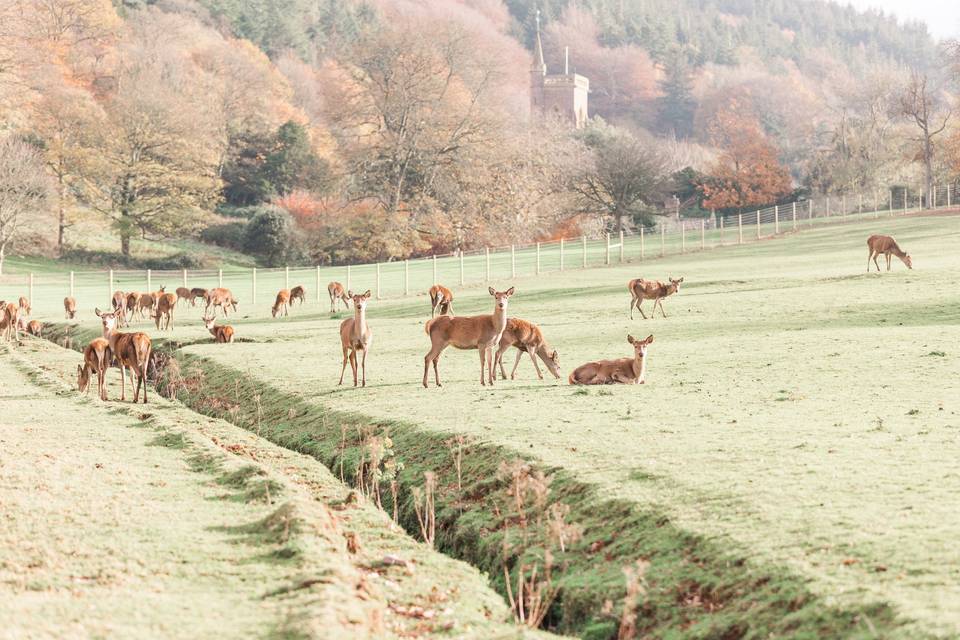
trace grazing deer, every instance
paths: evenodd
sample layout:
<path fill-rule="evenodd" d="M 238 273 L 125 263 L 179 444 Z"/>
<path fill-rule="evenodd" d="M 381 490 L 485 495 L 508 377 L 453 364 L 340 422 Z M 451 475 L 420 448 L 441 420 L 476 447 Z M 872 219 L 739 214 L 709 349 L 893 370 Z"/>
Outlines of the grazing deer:
<path fill-rule="evenodd" d="M 891 270 L 892 255 L 896 256 L 910 269 L 912 269 L 912 260 L 910 256 L 901 250 L 895 241 L 891 236 L 881 235 L 872 235 L 867 239 L 868 253 L 868 274 L 870 270 L 871 259 L 877 267 L 879 273 L 880 267 L 876 259 L 881 254 L 885 255 L 887 271 Z"/>
<path fill-rule="evenodd" d="M 16 304 L 12 302 L 6 303 L 0 300 L 0 333 L 5 341 L 9 341 L 12 335 L 14 340 L 19 340 L 19 319 L 20 307 Z"/>
<path fill-rule="evenodd" d="M 118 290 L 113 293 L 111 299 L 112 310 L 117 314 L 119 326 L 123 327 L 127 322 L 127 304 L 128 296 L 123 292 Z"/>
<path fill-rule="evenodd" d="M 641 307 L 642 302 L 647 299 L 654 300 L 653 312 L 650 318 L 654 317 L 658 304 L 664 317 L 666 317 L 662 304 L 662 299 L 678 292 L 684 277 L 677 279 L 669 278 L 669 284 L 664 284 L 658 281 L 645 280 L 641 278 L 632 280 L 627 284 L 632 297 L 630 309 L 630 316 L 632 320 L 634 307 L 640 312 L 643 318 L 648 319 Z"/>
<path fill-rule="evenodd" d="M 547 344 L 539 327 L 531 322 L 517 318 L 509 318 L 499 342 L 499 346 L 495 357 L 500 369 L 502 378 L 506 380 L 506 375 L 503 367 L 502 356 L 505 351 L 512 346 L 518 349 L 515 363 L 509 379 L 514 379 L 516 370 L 523 354 L 528 353 L 534 365 L 539 379 L 543 379 L 542 373 L 538 365 L 536 356 L 540 357 L 549 370 L 558 380 L 561 376 L 558 353 Z"/>
<path fill-rule="evenodd" d="M 293 287 L 290 291 L 290 303 L 291 307 L 295 300 L 299 300 L 302 307 L 305 301 L 306 295 L 305 287 L 300 285 Z"/>
<path fill-rule="evenodd" d="M 117 322 L 117 316 L 116 312 L 106 313 L 102 312 L 97 308 L 94 313 L 101 319 L 103 331 L 103 338 L 108 341 L 110 350 L 120 366 L 122 395 L 120 400 L 125 401 L 125 382 L 126 370 L 129 366 L 131 387 L 134 388 L 134 378 L 136 374 L 136 384 L 133 402 L 137 402 L 142 385 L 143 388 L 143 403 L 147 404 L 147 376 L 152 344 L 150 338 L 144 333 L 121 333 L 116 330 Z"/>
<path fill-rule="evenodd" d="M 575 369 L 568 378 L 569 384 L 592 385 L 621 383 L 645 384 L 646 356 L 648 345 L 653 342 L 653 335 L 649 335 L 644 341 L 637 340 L 631 335 L 627 335 L 627 341 L 634 346 L 634 357 L 630 357 L 612 360 L 604 360 L 586 363 Z"/>
<path fill-rule="evenodd" d="M 362 386 L 365 386 L 365 363 L 372 341 L 372 332 L 366 321 L 365 312 L 367 302 L 371 296 L 371 291 L 367 290 L 364 294 L 354 295 L 351 290 L 347 292 L 347 296 L 352 300 L 354 307 L 354 317 L 343 320 L 340 326 L 340 334 L 343 357 L 341 376 L 338 385 L 342 385 L 343 377 L 348 358 L 352 369 L 354 386 L 357 387 L 358 374 L 357 351 L 363 351 L 361 364 L 362 370 Z"/>
<path fill-rule="evenodd" d="M 42 337 L 42 325 L 39 321 L 35 320 L 30 320 L 26 325 L 25 330 L 28 334 L 39 338 Z"/>
<path fill-rule="evenodd" d="M 197 299 L 206 299 L 208 291 L 204 288 L 192 288 L 189 292 L 188 298 L 192 306 L 196 306 Z"/>
<path fill-rule="evenodd" d="M 435 317 L 438 311 L 442 315 L 448 315 L 453 316 L 452 302 L 454 297 L 451 290 L 439 284 L 435 284 L 430 288 L 429 293 L 432 307 L 431 318 Z"/>
<path fill-rule="evenodd" d="M 233 295 L 229 288 L 218 287 L 207 291 L 205 298 L 206 303 L 204 315 L 208 315 L 212 306 L 214 315 L 216 315 L 216 308 L 220 307 L 225 317 L 228 316 L 228 308 L 232 308 L 236 313 L 238 300 Z"/>
<path fill-rule="evenodd" d="M 274 305 L 271 310 L 272 317 L 276 318 L 282 311 L 284 316 L 288 315 L 288 311 L 291 293 L 289 289 L 281 289 L 277 294 Z"/>
<path fill-rule="evenodd" d="M 112 357 L 108 340 L 104 338 L 94 338 L 83 351 L 83 364 L 78 366 L 78 387 L 80 392 L 85 394 L 88 390 L 91 373 L 96 373 L 98 381 L 98 395 L 101 400 L 108 400 L 105 380 L 107 371 L 111 363 Z"/>
<path fill-rule="evenodd" d="M 186 287 L 177 287 L 175 291 L 177 298 L 179 304 L 179 301 L 190 302 L 191 300 L 191 290 Z"/>
<path fill-rule="evenodd" d="M 141 319 L 154 317 L 156 307 L 158 298 L 163 294 L 164 288 L 162 287 L 158 292 L 150 293 L 140 293 L 137 304 L 137 310 L 138 314 Z"/>
<path fill-rule="evenodd" d="M 18 301 L 20 312 L 21 317 L 24 317 L 30 315 L 32 310 L 29 299 L 25 296 L 21 296 Z"/>
<path fill-rule="evenodd" d="M 77 303 L 75 298 L 70 296 L 64 297 L 63 303 L 66 319 L 74 319 L 76 314 L 77 307 Z"/>
<path fill-rule="evenodd" d="M 127 314 L 126 323 L 129 324 L 129 322 L 133 320 L 134 315 L 138 313 L 140 299 L 142 294 L 138 292 L 131 292 L 127 294 L 126 303 Z"/>
<path fill-rule="evenodd" d="M 335 314 L 338 309 L 341 300 L 348 309 L 351 300 L 341 283 L 334 281 L 329 283 L 327 288 L 331 306 L 330 312 Z"/>
<path fill-rule="evenodd" d="M 467 317 L 456 317 L 443 315 L 433 318 L 426 323 L 425 330 L 433 345 L 424 359 L 424 371 L 422 383 L 425 389 L 428 385 L 428 374 L 431 361 L 434 369 L 436 386 L 442 386 L 439 378 L 438 361 L 442 352 L 449 344 L 459 349 L 478 349 L 480 358 L 480 381 L 482 386 L 487 384 L 484 379 L 485 368 L 489 384 L 494 385 L 495 360 L 494 351 L 507 325 L 506 311 L 509 298 L 514 294 L 514 286 L 504 292 L 498 292 L 489 286 L 488 293 L 496 299 L 493 314 Z"/>
<path fill-rule="evenodd" d="M 161 330 L 161 323 L 165 320 L 163 328 L 169 330 L 173 328 L 173 316 L 178 300 L 176 294 L 172 293 L 161 293 L 156 299 L 154 317 L 157 329 Z"/>
<path fill-rule="evenodd" d="M 207 329 L 215 338 L 215 343 L 232 343 L 234 338 L 234 330 L 232 326 L 224 325 L 219 326 L 215 325 L 215 317 L 208 317 L 204 316 L 203 321 Z"/>

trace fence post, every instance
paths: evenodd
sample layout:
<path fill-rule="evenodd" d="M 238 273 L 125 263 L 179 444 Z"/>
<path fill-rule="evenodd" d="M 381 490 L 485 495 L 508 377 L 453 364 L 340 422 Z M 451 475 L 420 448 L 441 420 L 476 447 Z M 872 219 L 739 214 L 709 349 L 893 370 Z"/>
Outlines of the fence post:
<path fill-rule="evenodd" d="M 438 284 L 438 275 L 437 258 L 436 254 L 432 254 L 432 262 L 433 278 L 432 282 L 435 284 Z"/>
<path fill-rule="evenodd" d="M 644 227 L 645 226 L 641 225 L 640 230 L 640 257 L 642 261 L 645 257 Z"/>
<path fill-rule="evenodd" d="M 321 296 L 321 270 L 319 265 L 316 265 L 315 273 L 316 287 L 316 292 L 317 302 L 319 303 L 322 301 Z"/>
<path fill-rule="evenodd" d="M 779 235 L 779 209 L 778 205 L 775 205 L 774 210 L 775 233 L 775 234 Z"/>
<path fill-rule="evenodd" d="M 490 252 L 489 247 L 485 247 L 485 253 L 486 273 L 486 277 L 485 281 L 488 282 L 490 281 L 491 264 L 490 263 Z"/>
<path fill-rule="evenodd" d="M 29 304 L 32 309 L 33 304 L 34 294 L 33 296 L 34 288 L 34 274 L 29 272 L 28 289 L 28 296 Z"/>
<path fill-rule="evenodd" d="M 760 210 L 756 210 L 756 228 L 757 240 L 761 239 L 761 214 Z"/>
<path fill-rule="evenodd" d="M 75 284 L 74 271 L 70 271 L 70 296 L 74 298 L 75 292 Z"/>
<path fill-rule="evenodd" d="M 743 242 L 742 214 L 743 213 L 738 213 L 738 244 L 742 244 Z"/>
<path fill-rule="evenodd" d="M 218 270 L 218 281 L 219 285 L 218 286 L 222 287 L 223 285 L 223 273 L 222 268 Z"/>
<path fill-rule="evenodd" d="M 798 230 L 797 229 L 797 208 L 796 206 L 797 204 L 795 200 L 792 204 L 792 226 L 794 231 Z"/>
<path fill-rule="evenodd" d="M 846 218 L 845 198 L 845 194 L 842 194 L 841 199 L 841 217 Z"/>
<path fill-rule="evenodd" d="M 685 253 L 685 223 L 681 222 L 680 224 L 681 238 L 681 253 Z"/>
<path fill-rule="evenodd" d="M 719 242 L 722 247 L 724 240 L 724 221 L 725 217 L 720 215 L 719 222 Z"/>
<path fill-rule="evenodd" d="M 256 303 L 257 291 L 257 270 L 255 266 L 252 270 L 252 283 L 251 302 L 251 306 L 255 307 Z"/>
<path fill-rule="evenodd" d="M 605 265 L 610 266 L 610 234 L 606 232 L 605 237 L 606 242 L 605 257 Z"/>
<path fill-rule="evenodd" d="M 187 286 L 187 270 L 183 268 L 182 273 L 183 287 L 186 288 Z"/>
<path fill-rule="evenodd" d="M 404 296 L 409 296 L 409 259 L 404 259 Z"/>
<path fill-rule="evenodd" d="M 108 299 L 112 301 L 112 296 L 114 289 L 114 273 L 113 269 L 109 269 L 108 274 Z"/>
<path fill-rule="evenodd" d="M 462 249 L 460 249 L 459 254 L 460 278 L 460 285 L 463 286 L 465 282 L 464 265 L 464 254 Z"/>
<path fill-rule="evenodd" d="M 376 264 L 376 282 L 375 286 L 376 298 L 377 300 L 381 299 L 381 293 L 380 289 L 381 283 L 381 266 L 378 261 Z"/>
<path fill-rule="evenodd" d="M 346 267 L 346 287 L 347 291 L 351 291 L 351 265 L 348 264 Z"/>
<path fill-rule="evenodd" d="M 830 209 L 830 200 L 829 196 L 826 196 L 826 217 L 830 217 L 831 214 Z"/>
<path fill-rule="evenodd" d="M 705 249 L 705 219 L 701 219 L 701 250 Z"/>
<path fill-rule="evenodd" d="M 660 244 L 660 257 L 663 257 L 665 254 L 665 228 L 662 224 L 660 230 L 661 231 L 660 235 L 661 239 Z"/>
<path fill-rule="evenodd" d="M 284 288 L 286 289 L 290 289 L 289 278 L 289 266 L 285 266 L 285 284 Z"/>
<path fill-rule="evenodd" d="M 536 273 L 538 276 L 541 272 L 541 243 L 537 241 L 536 246 Z"/>
<path fill-rule="evenodd" d="M 587 263 L 587 240 L 585 234 L 581 237 L 582 243 L 581 241 L 582 247 L 582 267 L 586 269 Z"/>
<path fill-rule="evenodd" d="M 146 273 L 147 283 L 147 290 L 152 293 L 153 290 L 152 285 L 152 273 L 151 269 L 147 269 Z M 112 269 L 111 272 L 111 296 L 112 294 L 113 286 Z"/>
<path fill-rule="evenodd" d="M 619 262 L 622 263 L 624 262 L 624 253 L 625 249 L 624 244 L 624 233 L 622 229 L 619 234 L 620 245 L 619 250 Z"/>
<path fill-rule="evenodd" d="M 516 272 L 515 249 L 515 245 L 511 243 L 511 279 L 516 279 Z"/>
<path fill-rule="evenodd" d="M 946 190 L 947 208 L 951 208 L 951 185 L 949 182 L 946 187 Z"/>
<path fill-rule="evenodd" d="M 565 242 L 563 236 L 560 239 L 560 255 L 559 259 L 560 263 L 560 271 L 563 272 L 564 270 L 564 246 Z"/>

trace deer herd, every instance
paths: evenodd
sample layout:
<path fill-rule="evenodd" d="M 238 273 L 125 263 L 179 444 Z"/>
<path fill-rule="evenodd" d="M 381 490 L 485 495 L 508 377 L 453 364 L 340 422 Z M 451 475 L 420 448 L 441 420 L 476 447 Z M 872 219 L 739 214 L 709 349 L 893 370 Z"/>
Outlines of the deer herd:
<path fill-rule="evenodd" d="M 181 302 L 194 308 L 202 300 L 202 322 L 217 344 L 234 342 L 234 327 L 215 324 L 218 307 L 224 317 L 237 310 L 238 300 L 229 289 L 221 287 L 208 289 L 179 287 L 171 294 L 162 287 L 156 292 L 113 292 L 110 312 L 94 311 L 102 324 L 102 336 L 91 341 L 84 350 L 82 363 L 78 365 L 78 387 L 85 394 L 95 373 L 97 377 L 99 398 L 107 400 L 105 374 L 111 366 L 119 367 L 121 375 L 121 400 L 125 400 L 125 383 L 128 373 L 135 404 L 141 396 L 147 402 L 147 374 L 152 348 L 151 338 L 144 332 L 120 332 L 134 320 L 154 319 L 157 330 L 171 330 L 174 326 L 174 312 Z M 480 363 L 480 385 L 494 385 L 498 368 L 502 379 L 507 378 L 501 357 L 512 347 L 518 351 L 509 379 L 514 379 L 524 352 L 530 357 L 539 379 L 543 379 L 538 358 L 555 378 L 561 379 L 558 351 L 548 345 L 540 327 L 530 321 L 508 316 L 507 311 L 515 287 L 502 291 L 487 288 L 494 302 L 492 313 L 473 316 L 454 316 L 453 308 L 454 295 L 450 289 L 437 283 L 428 290 L 432 313 L 423 327 L 431 345 L 424 358 L 422 385 L 428 388 L 431 365 L 436 386 L 440 388 L 439 358 L 448 345 L 461 350 L 478 350 Z M 331 314 L 338 312 L 341 303 L 354 314 L 340 322 L 339 332 L 342 354 L 341 376 L 338 385 L 342 385 L 347 363 L 351 365 L 354 386 L 366 386 L 366 363 L 374 335 L 367 321 L 367 307 L 372 292 L 355 294 L 336 281 L 327 286 Z M 644 384 L 647 354 L 653 334 L 642 340 L 626 335 L 634 351 L 630 357 L 592 361 L 576 367 L 566 379 L 573 385 Z M 679 292 L 683 277 L 663 282 L 639 278 L 628 281 L 631 320 L 636 309 L 647 320 L 641 303 L 652 299 L 652 315 L 658 308 L 665 319 L 663 299 Z M 5 341 L 18 340 L 21 331 L 40 338 L 43 327 L 38 320 L 26 320 L 32 311 L 29 299 L 21 296 L 17 302 L 0 301 L 0 335 Z M 868 273 L 871 261 L 881 271 L 877 258 L 884 255 L 888 272 L 894 255 L 912 270 L 912 260 L 890 236 L 873 235 L 868 238 Z M 305 303 L 307 290 L 302 286 L 279 290 L 271 310 L 272 317 L 287 316 L 294 302 Z M 69 296 L 62 300 L 67 319 L 76 318 L 77 300 Z"/>

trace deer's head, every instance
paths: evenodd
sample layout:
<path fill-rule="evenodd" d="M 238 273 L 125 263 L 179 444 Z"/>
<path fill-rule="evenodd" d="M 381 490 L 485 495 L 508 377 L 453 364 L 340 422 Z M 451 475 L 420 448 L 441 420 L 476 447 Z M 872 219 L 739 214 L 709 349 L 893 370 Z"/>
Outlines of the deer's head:
<path fill-rule="evenodd" d="M 90 379 L 90 371 L 84 365 L 78 364 L 78 388 L 81 393 L 85 393 L 88 387 Z"/>
<path fill-rule="evenodd" d="M 903 261 L 906 266 L 910 269 L 912 269 L 912 260 L 910 255 L 909 254 L 905 254 L 903 258 Z"/>
<path fill-rule="evenodd" d="M 352 290 L 347 292 L 348 299 L 352 301 L 354 308 L 359 311 L 364 311 L 368 301 L 371 296 L 371 291 L 368 290 L 362 294 L 357 295 L 353 294 Z"/>
<path fill-rule="evenodd" d="M 643 340 L 637 340 L 631 335 L 627 335 L 627 341 L 634 346 L 635 354 L 635 358 L 639 360 L 644 358 L 646 356 L 648 345 L 653 342 L 654 338 L 652 334 Z"/>
<path fill-rule="evenodd" d="M 507 291 L 501 292 L 496 291 L 492 287 L 488 287 L 489 294 L 495 297 L 495 301 L 496 307 L 502 310 L 506 310 L 508 305 L 508 299 L 514 294 L 514 287 L 509 288 Z"/>
<path fill-rule="evenodd" d="M 560 366 L 559 365 L 559 353 L 555 349 L 544 359 L 543 360 L 548 369 L 557 379 L 561 378 Z"/>
<path fill-rule="evenodd" d="M 112 331 L 116 327 L 117 321 L 117 316 L 116 312 L 106 313 L 100 311 L 99 308 L 95 308 L 95 313 L 101 320 L 104 331 Z"/>
<path fill-rule="evenodd" d="M 675 292 L 679 292 L 680 288 L 680 284 L 683 282 L 684 278 L 682 277 L 678 279 L 669 278 L 670 286 Z"/>
<path fill-rule="evenodd" d="M 209 330 L 213 329 L 215 322 L 215 317 L 208 317 L 204 316 L 202 319 L 206 328 Z"/>

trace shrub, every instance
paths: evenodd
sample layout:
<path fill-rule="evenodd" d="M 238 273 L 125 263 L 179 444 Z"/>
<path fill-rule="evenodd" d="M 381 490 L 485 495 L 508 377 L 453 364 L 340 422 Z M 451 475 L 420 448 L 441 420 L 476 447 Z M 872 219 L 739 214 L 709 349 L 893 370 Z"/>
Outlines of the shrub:
<path fill-rule="evenodd" d="M 299 256 L 299 238 L 290 215 L 284 210 L 278 207 L 270 206 L 261 206 L 259 211 L 246 226 L 244 237 L 244 251 L 260 258 L 266 266 L 281 266 L 292 261 L 296 261 Z"/>
<path fill-rule="evenodd" d="M 66 262 L 95 266 L 115 268 L 122 267 L 137 269 L 167 270 L 208 268 L 214 266 L 216 260 L 209 255 L 180 253 L 157 257 L 144 257 L 124 256 L 120 253 L 107 251 L 99 251 L 73 247 L 64 249 L 61 259 Z"/>
<path fill-rule="evenodd" d="M 200 240 L 205 243 L 236 250 L 242 250 L 244 246 L 245 234 L 247 223 L 243 221 L 233 221 L 225 223 L 212 225 L 204 229 L 200 235 Z"/>

